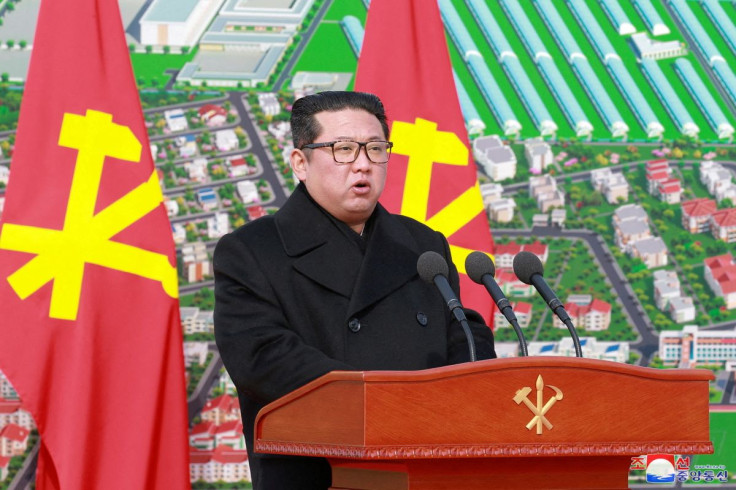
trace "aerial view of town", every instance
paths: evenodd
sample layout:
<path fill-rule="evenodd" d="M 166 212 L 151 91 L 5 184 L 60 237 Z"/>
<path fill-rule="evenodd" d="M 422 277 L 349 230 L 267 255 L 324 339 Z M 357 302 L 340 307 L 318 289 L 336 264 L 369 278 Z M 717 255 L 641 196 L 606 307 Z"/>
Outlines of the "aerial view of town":
<path fill-rule="evenodd" d="M 714 0 L 438 0 L 457 88 L 493 238 L 497 282 L 510 300 L 528 341 L 529 355 L 575 356 L 575 348 L 567 330 L 533 288 L 513 275 L 512 260 L 521 250 L 536 254 L 544 265 L 544 273 L 578 329 L 584 357 L 657 368 L 704 368 L 716 373 L 710 388 L 710 425 L 715 454 L 693 456 L 693 464 L 721 466 L 702 482 L 716 484 L 736 479 L 736 189 L 736 1 Z M 219 237 L 280 208 L 297 185 L 287 161 L 292 147 L 289 118 L 293 100 L 316 91 L 353 89 L 370 0 L 118 0 L 154 159 L 177 250 L 181 317 L 188 385 L 190 475 L 193 488 L 252 488 L 238 398 L 214 343 L 212 253 Z M 0 217 L 12 168 L 15 137 L 40 0 L 0 0 Z M 33 420 L 9 381 L 0 373 L 0 488 L 25 489 L 33 479 L 39 440 Z M 518 337 L 500 312 L 494 319 L 497 356 L 519 356 Z M 643 471 L 631 471 L 631 486 L 641 484 Z"/>

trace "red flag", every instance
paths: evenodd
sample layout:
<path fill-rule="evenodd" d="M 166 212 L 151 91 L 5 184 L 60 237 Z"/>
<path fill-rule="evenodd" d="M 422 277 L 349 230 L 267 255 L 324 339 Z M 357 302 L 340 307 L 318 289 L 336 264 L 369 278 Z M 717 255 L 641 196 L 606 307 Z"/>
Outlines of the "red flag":
<path fill-rule="evenodd" d="M 391 124 L 391 139 L 394 143 L 386 185 L 381 201 L 389 211 L 410 216 L 445 234 L 450 242 L 454 262 L 460 274 L 463 303 L 481 313 L 490 325 L 492 302 L 483 287 L 475 284 L 464 274 L 466 257 L 473 249 L 491 253 L 493 244 L 477 180 L 476 166 L 473 160 L 453 78 L 448 48 L 437 2 L 424 0 L 372 0 L 368 14 L 362 49 L 359 60 L 355 90 L 376 93 L 384 102 Z"/>
<path fill-rule="evenodd" d="M 42 439 L 36 487 L 40 489 L 100 489 L 189 488 L 186 396 L 174 245 L 153 163 L 125 40 L 117 0 L 44 0 L 41 5 L 0 231 L 0 366 L 35 419 Z"/>

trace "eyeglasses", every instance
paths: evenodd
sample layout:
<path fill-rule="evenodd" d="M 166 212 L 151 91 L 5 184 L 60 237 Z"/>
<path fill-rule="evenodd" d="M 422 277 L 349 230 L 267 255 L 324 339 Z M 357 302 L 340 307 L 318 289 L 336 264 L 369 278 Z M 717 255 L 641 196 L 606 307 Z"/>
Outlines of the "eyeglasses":
<path fill-rule="evenodd" d="M 388 162 L 390 156 L 393 143 L 389 141 L 377 141 L 361 142 L 345 140 L 328 142 L 305 144 L 299 149 L 313 149 L 327 147 L 331 147 L 334 161 L 339 164 L 346 164 L 355 162 L 359 155 L 362 146 L 365 148 L 365 154 L 371 163 L 384 164 Z"/>

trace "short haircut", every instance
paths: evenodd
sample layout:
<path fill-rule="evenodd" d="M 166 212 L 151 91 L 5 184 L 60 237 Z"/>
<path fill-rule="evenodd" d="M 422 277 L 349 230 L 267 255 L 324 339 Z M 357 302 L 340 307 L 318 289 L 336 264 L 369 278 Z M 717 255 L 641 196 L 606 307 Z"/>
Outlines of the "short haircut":
<path fill-rule="evenodd" d="M 387 120 L 383 104 L 377 96 L 369 93 L 348 91 L 326 91 L 306 96 L 296 100 L 292 107 L 291 118 L 291 129 L 295 148 L 300 149 L 303 145 L 313 143 L 322 129 L 314 116 L 321 112 L 334 112 L 347 109 L 363 110 L 375 116 L 381 125 L 386 139 L 388 139 L 389 131 Z"/>

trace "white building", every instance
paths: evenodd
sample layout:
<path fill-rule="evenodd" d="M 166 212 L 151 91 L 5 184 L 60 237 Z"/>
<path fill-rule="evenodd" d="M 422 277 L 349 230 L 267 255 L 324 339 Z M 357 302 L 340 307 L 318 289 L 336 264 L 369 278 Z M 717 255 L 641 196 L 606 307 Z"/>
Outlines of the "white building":
<path fill-rule="evenodd" d="M 647 268 L 652 268 L 667 265 L 668 261 L 668 255 L 666 245 L 661 237 L 649 237 L 637 241 L 632 245 L 631 252 L 632 257 L 640 258 L 647 266 Z"/>
<path fill-rule="evenodd" d="M 581 337 L 580 341 L 582 353 L 584 358 L 591 358 L 624 363 L 628 361 L 629 357 L 629 346 L 628 342 L 609 342 L 599 341 L 592 337 Z M 573 357 L 576 355 L 573 343 L 571 337 L 565 337 L 558 342 L 546 341 L 548 342 L 541 342 L 537 341 L 528 343 L 528 352 L 529 356 L 560 356 Z"/>
<path fill-rule="evenodd" d="M 614 173 L 608 168 L 602 168 L 591 171 L 591 183 L 594 189 L 602 193 L 609 204 L 616 204 L 621 197 L 626 202 L 628 199 L 629 185 L 622 173 Z"/>
<path fill-rule="evenodd" d="M 685 55 L 687 52 L 683 43 L 679 40 L 665 41 L 663 42 L 650 39 L 647 34 L 642 32 L 633 34 L 630 38 L 639 59 L 660 59 L 676 57 Z"/>
<path fill-rule="evenodd" d="M 512 221 L 515 214 L 516 204 L 514 199 L 510 198 L 503 198 L 489 203 L 488 208 L 488 215 L 490 220 L 499 223 L 507 223 Z"/>
<path fill-rule="evenodd" d="M 183 109 L 179 108 L 175 109 L 164 111 L 164 116 L 168 129 L 172 132 L 176 132 L 183 131 L 189 129 L 189 127 Z"/>
<path fill-rule="evenodd" d="M 153 0 L 140 19 L 141 44 L 145 45 L 168 46 L 194 46 L 198 41 L 211 21 L 217 13 L 224 0 Z"/>
<path fill-rule="evenodd" d="M 207 158 L 196 158 L 190 162 L 186 162 L 183 166 L 189 177 L 189 180 L 195 182 L 204 183 L 209 180 L 208 168 L 207 164 L 208 164 Z"/>
<path fill-rule="evenodd" d="M 725 362 L 736 359 L 736 331 L 700 331 L 697 325 L 687 325 L 681 331 L 671 330 L 659 332 L 659 356 L 665 363 L 674 363 L 682 367 L 693 367 L 699 363 L 704 364 L 709 364 Z"/>
<path fill-rule="evenodd" d="M 185 365 L 188 367 L 195 364 L 201 366 L 205 365 L 209 349 L 209 343 L 205 341 L 184 341 L 183 345 Z"/>
<path fill-rule="evenodd" d="M 227 212 L 218 212 L 212 217 L 207 219 L 208 237 L 211 239 L 219 238 L 231 231 L 230 229 L 229 216 Z"/>
<path fill-rule="evenodd" d="M 532 173 L 541 174 L 548 166 L 553 164 L 554 156 L 550 146 L 540 138 L 534 138 L 524 142 L 524 153 Z"/>
<path fill-rule="evenodd" d="M 14 424 L 30 431 L 36 427 L 30 412 L 24 409 L 20 400 L 7 400 L 0 398 L 0 429 L 9 424 Z"/>
<path fill-rule="evenodd" d="M 258 93 L 258 99 L 261 109 L 266 116 L 275 116 L 281 112 L 281 107 L 277 97 L 275 93 L 271 92 L 265 93 Z"/>
<path fill-rule="evenodd" d="M 203 451 L 192 449 L 190 452 L 190 479 L 192 482 L 201 481 L 212 483 L 220 481 L 231 483 L 246 481 L 250 481 L 251 477 L 248 462 L 247 450 L 241 450 L 233 449 L 225 445 L 217 447 L 214 451 L 208 450 Z"/>
<path fill-rule="evenodd" d="M 672 299 L 677 298 L 681 296 L 680 286 L 680 282 L 675 271 L 667 270 L 657 270 L 653 272 L 653 282 L 655 303 L 658 309 L 664 310 Z"/>
<path fill-rule="evenodd" d="M 672 299 L 669 304 L 668 310 L 673 321 L 680 323 L 692 321 L 695 319 L 696 313 L 695 307 L 692 298 L 687 296 L 685 297 L 677 297 Z"/>
<path fill-rule="evenodd" d="M 496 182 L 514 178 L 516 173 L 516 169 L 517 161 L 516 156 L 509 146 L 505 145 L 498 135 L 477 137 L 473 142 L 473 153 L 476 160 L 482 167 L 484 171 L 492 180 Z"/>
<path fill-rule="evenodd" d="M 239 147 L 238 137 L 233 129 L 223 129 L 215 132 L 215 144 L 217 148 L 220 152 L 225 152 L 233 150 Z"/>
<path fill-rule="evenodd" d="M 525 328 L 529 326 L 532 314 L 532 304 L 525 302 L 519 301 L 510 303 L 520 326 L 520 327 Z M 511 328 L 510 324 L 500 310 L 496 309 L 494 315 L 494 328 Z"/>
<path fill-rule="evenodd" d="M 214 333 L 214 328 L 213 311 L 209 310 L 201 310 L 197 307 L 180 307 L 180 316 L 184 335 L 188 335 L 200 333 Z"/>
<path fill-rule="evenodd" d="M 248 180 L 244 180 L 237 182 L 236 187 L 237 192 L 241 199 L 244 204 L 248 204 L 260 202 L 260 199 L 257 187 L 255 182 Z"/>

